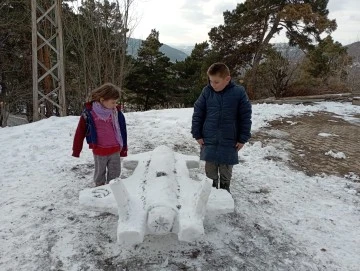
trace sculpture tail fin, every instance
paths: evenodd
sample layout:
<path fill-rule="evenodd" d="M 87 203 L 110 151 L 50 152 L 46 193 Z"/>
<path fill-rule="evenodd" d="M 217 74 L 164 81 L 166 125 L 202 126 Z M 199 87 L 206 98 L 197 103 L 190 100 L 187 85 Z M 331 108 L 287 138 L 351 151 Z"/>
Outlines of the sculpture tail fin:
<path fill-rule="evenodd" d="M 118 180 L 110 182 L 110 187 L 112 191 L 118 206 L 119 216 L 120 218 L 126 216 L 128 211 L 127 208 L 128 210 L 129 203 L 128 205 L 129 197 L 129 193 L 121 179 L 118 179 Z"/>

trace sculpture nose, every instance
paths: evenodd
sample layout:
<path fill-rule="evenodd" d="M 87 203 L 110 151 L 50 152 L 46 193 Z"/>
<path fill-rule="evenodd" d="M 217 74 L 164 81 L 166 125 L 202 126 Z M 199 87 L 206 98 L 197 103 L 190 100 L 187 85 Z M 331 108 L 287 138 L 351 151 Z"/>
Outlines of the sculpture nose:
<path fill-rule="evenodd" d="M 159 235 L 163 235 L 169 233 L 173 229 L 174 223 L 177 213 L 175 210 L 169 207 L 165 206 L 157 206 L 159 207 L 154 207 L 148 211 L 147 225 L 149 233 Z"/>

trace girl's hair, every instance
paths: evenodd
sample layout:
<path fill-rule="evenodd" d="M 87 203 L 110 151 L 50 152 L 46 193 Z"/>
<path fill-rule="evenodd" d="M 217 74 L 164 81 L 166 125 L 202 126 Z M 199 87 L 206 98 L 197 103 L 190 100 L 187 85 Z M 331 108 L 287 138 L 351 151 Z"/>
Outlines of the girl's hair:
<path fill-rule="evenodd" d="M 117 100 L 120 96 L 120 89 L 116 86 L 110 83 L 106 83 L 93 90 L 89 96 L 89 101 L 95 101 L 100 102 L 100 99 L 108 100 L 111 99 Z"/>
<path fill-rule="evenodd" d="M 222 78 L 226 78 L 224 77 L 230 76 L 230 71 L 226 64 L 217 62 L 219 63 L 217 63 L 212 64 L 208 69 L 207 74 L 209 76 L 213 76 L 217 75 L 221 77 Z"/>

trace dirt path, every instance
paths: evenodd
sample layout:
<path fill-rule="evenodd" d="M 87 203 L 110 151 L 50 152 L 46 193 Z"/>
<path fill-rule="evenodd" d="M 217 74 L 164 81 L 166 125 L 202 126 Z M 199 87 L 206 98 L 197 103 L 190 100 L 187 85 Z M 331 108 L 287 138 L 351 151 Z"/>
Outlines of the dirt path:
<path fill-rule="evenodd" d="M 344 177 L 345 176 L 360 181 L 356 176 L 360 176 L 360 125 L 348 122 L 331 113 L 322 112 L 307 116 L 278 120 L 271 123 L 271 125 L 255 135 L 252 140 L 257 141 L 259 140 L 266 144 L 272 141 L 281 139 L 291 143 L 293 148 L 289 150 L 291 154 L 291 166 L 306 173 L 311 176 L 322 173 Z M 346 159 L 336 158 L 329 155 L 324 155 L 331 150 L 335 153 L 341 152 L 345 154 Z"/>

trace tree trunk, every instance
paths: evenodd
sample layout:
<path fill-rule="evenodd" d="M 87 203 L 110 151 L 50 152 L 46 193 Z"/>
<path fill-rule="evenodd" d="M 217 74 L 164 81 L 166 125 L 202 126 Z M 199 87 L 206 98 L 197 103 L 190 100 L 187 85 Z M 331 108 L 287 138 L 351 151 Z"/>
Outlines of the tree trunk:
<path fill-rule="evenodd" d="M 129 15 L 130 8 L 134 1 L 135 0 L 126 0 L 122 1 L 125 3 L 124 9 L 122 14 L 124 19 L 123 28 L 121 31 L 120 40 L 121 47 L 120 50 L 120 65 L 119 70 L 120 68 L 119 76 L 117 84 L 121 90 L 124 83 L 124 80 L 127 76 L 126 71 L 127 73 L 129 69 L 125 69 L 126 63 L 126 59 L 128 40 L 131 36 L 131 32 L 129 24 L 130 20 Z M 118 7 L 120 6 L 119 1 L 117 1 Z M 120 9 L 118 13 L 121 13 Z M 121 97 L 121 92 L 120 94 L 120 99 Z"/>
<path fill-rule="evenodd" d="M 7 123 L 9 115 L 9 105 L 5 102 L 0 102 L 0 126 L 2 127 L 6 127 L 7 125 Z"/>
<path fill-rule="evenodd" d="M 271 29 L 262 42 L 259 47 L 259 49 L 255 54 L 252 66 L 251 75 L 248 82 L 247 87 L 247 92 L 250 99 L 255 99 L 256 79 L 258 69 L 264 50 L 269 43 L 271 39 L 278 30 L 278 28 L 280 21 L 280 16 L 278 15 L 275 20 Z"/>

